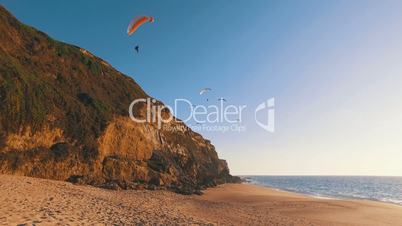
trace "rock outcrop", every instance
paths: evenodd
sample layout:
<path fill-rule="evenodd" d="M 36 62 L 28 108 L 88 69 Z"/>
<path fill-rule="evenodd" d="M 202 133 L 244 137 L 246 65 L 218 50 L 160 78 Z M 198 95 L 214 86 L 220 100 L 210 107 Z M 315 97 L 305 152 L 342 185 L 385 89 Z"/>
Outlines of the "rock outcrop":
<path fill-rule="evenodd" d="M 219 159 L 213 145 L 191 130 L 179 120 L 170 121 L 167 126 L 185 128 L 181 130 L 170 131 L 158 128 L 155 123 L 138 123 L 131 120 L 128 114 L 128 107 L 134 99 L 149 97 L 133 79 L 117 71 L 106 62 L 81 48 L 54 40 L 42 32 L 21 23 L 0 5 L 0 173 L 21 175 L 68 181 L 110 188 L 134 189 L 139 188 L 159 189 L 164 188 L 183 193 L 192 193 L 201 189 L 221 183 L 239 181 L 230 175 L 226 162 Z M 133 112 L 139 116 L 144 115 L 145 105 L 137 105 Z"/>

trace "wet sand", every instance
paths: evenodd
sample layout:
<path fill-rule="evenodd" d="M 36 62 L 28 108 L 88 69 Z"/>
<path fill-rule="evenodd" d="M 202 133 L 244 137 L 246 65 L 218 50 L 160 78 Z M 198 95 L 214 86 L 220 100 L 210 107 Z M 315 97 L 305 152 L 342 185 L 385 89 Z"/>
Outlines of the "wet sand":
<path fill-rule="evenodd" d="M 361 200 L 337 200 L 321 199 L 245 184 L 228 184 L 209 189 L 201 196 L 196 195 L 186 196 L 166 191 L 119 191 L 107 190 L 86 186 L 79 186 L 64 182 L 16 176 L 0 175 L 0 225 L 16 225 L 20 224 L 33 225 L 109 225 L 113 224 L 122 225 L 245 225 L 358 225 L 366 226 L 377 225 L 402 225 L 402 207 L 385 203 Z"/>

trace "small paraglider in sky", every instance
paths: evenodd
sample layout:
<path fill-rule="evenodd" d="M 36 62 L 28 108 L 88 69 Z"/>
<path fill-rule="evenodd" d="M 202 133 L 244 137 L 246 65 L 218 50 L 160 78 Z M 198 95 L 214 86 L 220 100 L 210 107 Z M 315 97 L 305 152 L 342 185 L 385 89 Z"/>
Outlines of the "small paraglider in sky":
<path fill-rule="evenodd" d="M 148 22 L 152 23 L 154 22 L 154 18 L 150 16 L 137 16 L 139 17 L 135 17 L 130 23 L 127 29 L 127 33 L 128 35 L 132 35 L 135 31 L 145 23 Z"/>
<path fill-rule="evenodd" d="M 201 89 L 199 94 L 202 95 L 205 93 L 212 91 L 212 89 L 210 88 L 205 88 Z M 206 101 L 208 102 L 209 100 L 207 97 Z"/>
<path fill-rule="evenodd" d="M 127 33 L 130 37 L 134 32 L 136 32 L 138 28 L 142 26 L 144 23 L 148 22 L 152 23 L 154 22 L 154 18 L 150 16 L 137 16 L 139 17 L 135 17 L 130 23 L 127 29 Z M 136 45 L 134 48 L 134 49 L 138 55 L 139 52 L 139 45 Z"/>
<path fill-rule="evenodd" d="M 211 91 L 213 89 L 209 88 L 205 88 L 201 89 L 199 94 L 202 95 L 207 92 Z"/>
<path fill-rule="evenodd" d="M 223 102 L 221 101 L 226 102 L 228 101 L 224 98 L 219 98 L 218 101 Z"/>

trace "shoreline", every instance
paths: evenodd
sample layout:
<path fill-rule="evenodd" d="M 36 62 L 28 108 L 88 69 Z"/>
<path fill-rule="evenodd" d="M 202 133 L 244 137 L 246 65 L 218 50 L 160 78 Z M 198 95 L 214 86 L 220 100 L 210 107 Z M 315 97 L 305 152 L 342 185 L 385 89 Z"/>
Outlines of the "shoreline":
<path fill-rule="evenodd" d="M 242 182 L 242 184 L 258 186 L 259 187 L 269 189 L 280 192 L 285 192 L 292 193 L 305 196 L 311 198 L 321 199 L 328 200 L 353 200 L 353 198 L 342 198 L 323 196 L 310 194 L 296 191 L 283 189 L 266 185 L 256 183 L 246 182 Z M 361 200 L 366 200 L 371 201 L 369 200 L 371 199 L 363 199 Z M 371 200 L 372 201 L 377 201 L 375 200 Z"/>
<path fill-rule="evenodd" d="M 211 193 L 231 193 L 231 197 L 228 197 L 226 201 L 233 201 L 231 199 L 255 202 L 256 206 L 264 208 L 268 207 L 277 208 L 270 211 L 277 213 L 284 219 L 285 224 L 281 224 L 281 222 L 269 222 L 274 225 L 290 225 L 294 222 L 298 223 L 294 225 L 374 225 L 402 225 L 402 206 L 396 204 L 364 199 L 322 199 L 305 194 L 257 185 L 245 184 L 240 185 L 225 185 L 221 187 L 211 189 Z M 272 202 L 267 205 L 258 206 L 258 201 L 263 203 Z M 219 198 L 218 201 L 225 201 Z M 215 196 L 213 201 L 217 201 Z M 206 193 L 207 197 L 210 194 Z"/>
<path fill-rule="evenodd" d="M 321 194 L 317 194 L 299 191 L 282 188 L 275 187 L 261 183 L 260 183 L 255 180 L 251 179 L 247 176 L 240 176 L 238 177 L 242 178 L 243 183 L 248 184 L 264 187 L 270 189 L 287 192 L 290 192 L 304 195 L 308 197 L 316 198 L 320 199 L 337 200 L 363 200 L 379 202 L 384 203 L 391 204 L 402 207 L 402 203 L 400 200 L 392 201 L 387 201 L 384 199 L 377 198 L 363 197 L 359 197 L 351 195 L 349 196 L 347 195 L 341 196 Z M 383 176 L 377 176 L 381 178 Z M 333 176 L 336 177 L 340 177 L 338 176 Z M 292 177 L 294 176 L 289 176 Z M 330 177 L 332 176 L 327 176 Z"/>
<path fill-rule="evenodd" d="M 0 225 L 12 225 L 25 224 L 29 225 L 80 224 L 90 225 L 94 224 L 141 225 L 234 225 L 268 225 L 285 226 L 290 225 L 309 226 L 332 225 L 336 226 L 353 225 L 359 226 L 398 225 L 402 226 L 402 207 L 395 205 L 381 202 L 365 200 L 334 200 L 320 199 L 297 193 L 284 191 L 280 191 L 256 185 L 244 184 L 225 184 L 206 189 L 203 195 L 182 195 L 162 190 L 153 191 L 143 190 L 109 190 L 83 185 L 76 185 L 66 182 L 18 176 L 0 175 Z"/>
<path fill-rule="evenodd" d="M 395 202 L 379 200 L 379 199 L 360 198 L 356 197 L 338 197 L 328 196 L 317 194 L 317 195 L 306 193 L 290 190 L 283 189 L 257 183 L 243 182 L 243 184 L 248 184 L 258 186 L 264 188 L 270 189 L 281 192 L 286 192 L 293 193 L 306 196 L 307 197 L 319 199 L 328 200 L 341 200 L 346 201 L 350 200 L 361 201 L 370 201 L 383 203 L 387 204 L 391 204 L 402 208 L 402 204 L 397 203 Z"/>
<path fill-rule="evenodd" d="M 402 208 L 402 204 L 401 204 L 394 202 L 389 202 L 377 199 L 362 198 L 354 197 L 336 197 L 324 196 L 319 194 L 315 195 L 296 191 L 283 189 L 260 184 L 256 183 L 244 182 L 242 184 L 257 186 L 263 188 L 270 189 L 274 191 L 289 193 L 291 193 L 304 196 L 308 198 L 318 199 L 327 200 L 351 201 L 363 201 L 376 202 L 386 204 L 394 205 L 394 206 Z"/>

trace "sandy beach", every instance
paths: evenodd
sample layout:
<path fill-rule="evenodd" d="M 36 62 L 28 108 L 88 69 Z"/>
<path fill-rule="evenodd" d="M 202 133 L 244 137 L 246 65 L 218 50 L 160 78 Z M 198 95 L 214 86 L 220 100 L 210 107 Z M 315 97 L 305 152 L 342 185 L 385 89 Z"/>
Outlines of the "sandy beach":
<path fill-rule="evenodd" d="M 87 186 L 79 186 L 65 182 L 15 176 L 0 175 L 0 225 L 97 225 L 109 225 L 113 224 L 122 225 L 190 225 L 333 225 L 402 225 L 402 207 L 385 203 L 361 200 L 340 200 L 320 199 L 247 184 L 227 184 L 206 190 L 204 195 L 197 195 L 185 196 L 166 191 L 122 191 L 108 190 Z"/>

